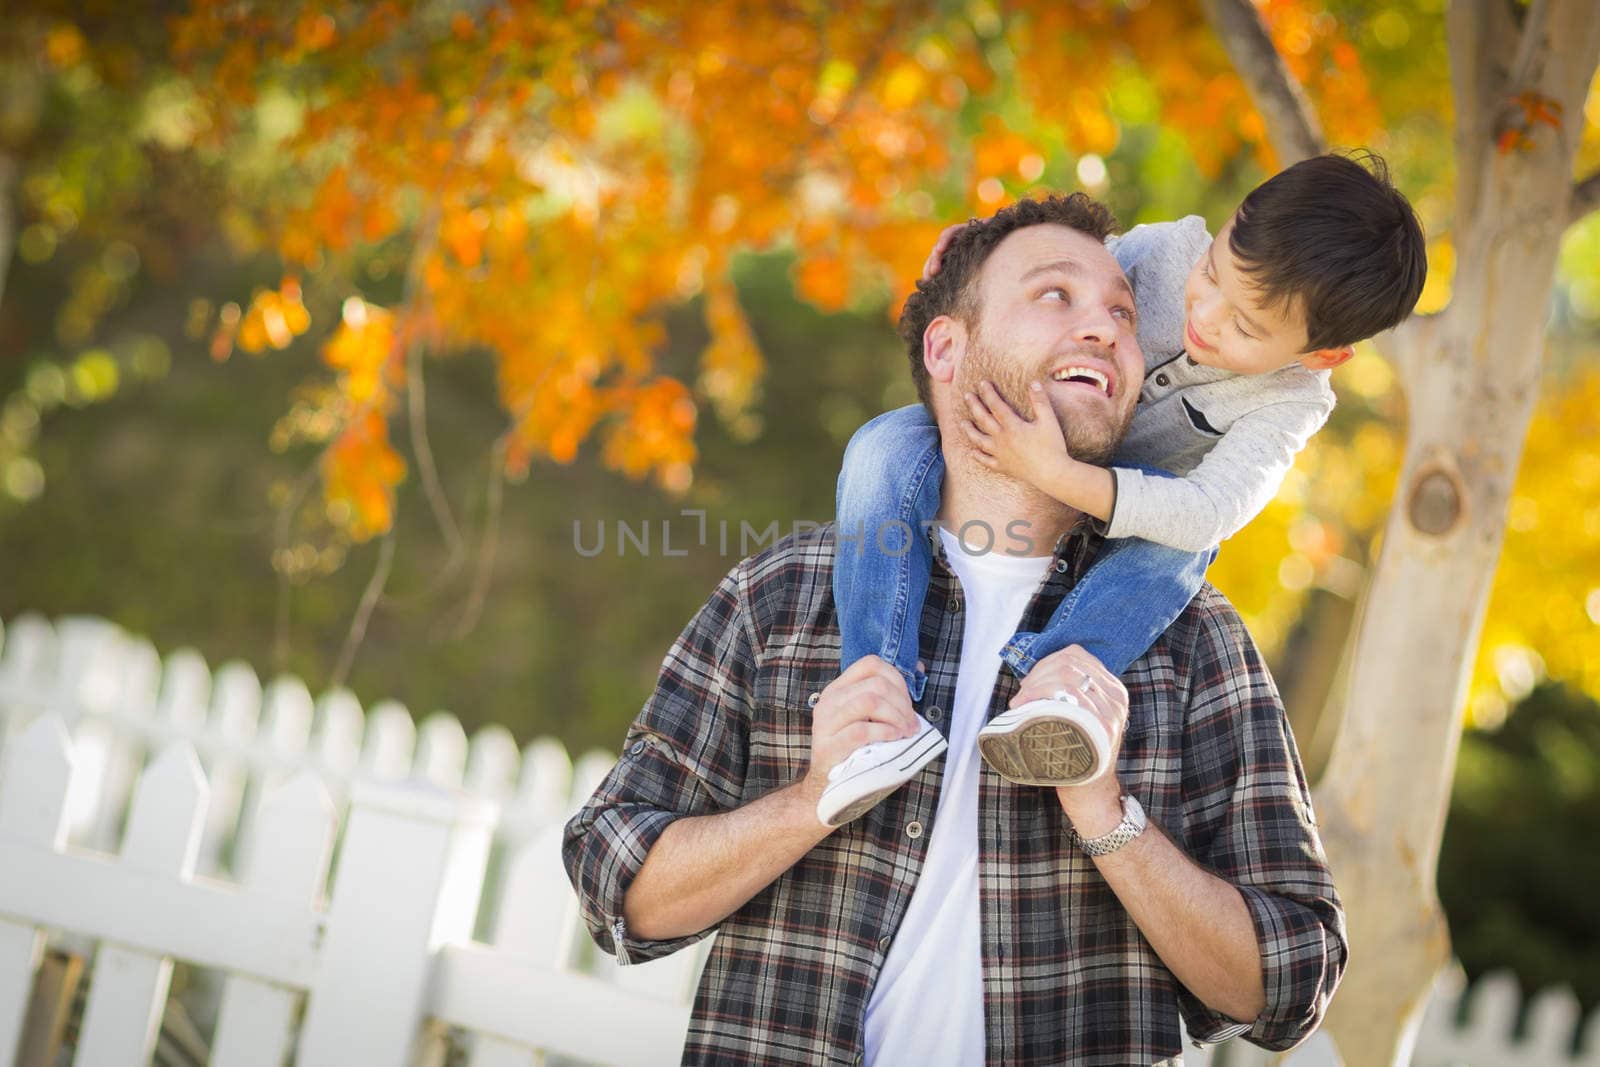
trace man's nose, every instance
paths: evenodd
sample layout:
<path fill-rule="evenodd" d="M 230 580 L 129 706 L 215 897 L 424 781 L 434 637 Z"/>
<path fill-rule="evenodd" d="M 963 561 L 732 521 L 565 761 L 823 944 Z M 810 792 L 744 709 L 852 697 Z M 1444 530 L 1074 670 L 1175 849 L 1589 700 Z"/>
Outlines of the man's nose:
<path fill-rule="evenodd" d="M 1115 347 L 1118 330 L 1115 319 L 1110 308 L 1103 306 L 1087 305 L 1081 307 L 1080 315 L 1075 323 L 1073 332 L 1075 339 L 1081 342 L 1093 342 L 1109 347 Z"/>

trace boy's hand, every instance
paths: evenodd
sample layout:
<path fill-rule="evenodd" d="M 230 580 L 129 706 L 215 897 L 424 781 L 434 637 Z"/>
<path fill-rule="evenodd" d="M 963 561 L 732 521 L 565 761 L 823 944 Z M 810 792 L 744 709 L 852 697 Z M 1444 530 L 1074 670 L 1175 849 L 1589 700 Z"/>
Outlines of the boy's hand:
<path fill-rule="evenodd" d="M 941 260 L 944 252 L 957 234 L 968 225 L 972 220 L 968 222 L 955 224 L 943 230 L 926 260 L 920 280 L 927 280 L 939 272 Z"/>
<path fill-rule="evenodd" d="M 991 469 L 1049 491 L 1062 464 L 1070 458 L 1061 427 L 1040 383 L 1030 383 L 1029 395 L 1032 405 L 1032 421 L 1025 421 L 988 380 L 980 382 L 977 393 L 967 393 L 968 416 L 963 425 L 967 435 L 974 445 L 979 461 Z"/>

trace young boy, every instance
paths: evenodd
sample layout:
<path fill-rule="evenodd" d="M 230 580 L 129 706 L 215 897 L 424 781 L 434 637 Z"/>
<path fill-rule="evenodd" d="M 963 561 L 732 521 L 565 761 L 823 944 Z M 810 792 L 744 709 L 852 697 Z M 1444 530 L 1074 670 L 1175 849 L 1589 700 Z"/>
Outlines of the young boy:
<path fill-rule="evenodd" d="M 1351 344 L 1392 327 L 1409 315 L 1420 294 L 1426 269 L 1423 233 L 1409 202 L 1391 185 L 1382 159 L 1324 155 L 1295 164 L 1253 190 L 1212 241 L 1200 216 L 1139 227 L 1107 242 L 1133 286 L 1147 373 L 1132 422 L 1111 470 L 1069 456 L 1058 424 L 1038 383 L 1025 420 L 987 383 L 967 398 L 970 436 L 981 461 L 1098 520 L 1108 541 L 1041 633 L 1016 633 L 1001 657 L 1019 679 L 1052 652 L 1077 643 L 1118 675 L 1145 652 L 1199 590 L 1218 543 L 1244 526 L 1271 500 L 1305 442 L 1324 424 L 1334 404 L 1328 373 L 1351 356 Z M 879 543 L 883 529 L 927 531 L 938 509 L 943 466 L 938 433 L 926 408 L 916 404 L 878 416 L 856 432 L 847 448 L 838 488 L 835 596 L 841 627 L 841 668 L 873 653 L 898 667 L 915 702 L 927 681 L 918 660 L 917 633 L 933 556 L 930 541 L 914 534 L 900 552 Z M 982 756 L 1002 777 L 1027 785 L 1078 785 L 1100 776 L 1110 763 L 1109 741 L 1096 719 L 1065 691 L 996 715 L 977 735 Z M 817 810 L 820 821 L 834 827 L 862 815 L 948 747 L 935 727 L 922 720 L 916 735 L 863 746 L 835 768 Z M 923 280 L 937 272 L 939 255 L 963 226 L 945 230 L 929 259 Z M 906 342 L 919 354 L 923 338 L 907 336 Z"/>

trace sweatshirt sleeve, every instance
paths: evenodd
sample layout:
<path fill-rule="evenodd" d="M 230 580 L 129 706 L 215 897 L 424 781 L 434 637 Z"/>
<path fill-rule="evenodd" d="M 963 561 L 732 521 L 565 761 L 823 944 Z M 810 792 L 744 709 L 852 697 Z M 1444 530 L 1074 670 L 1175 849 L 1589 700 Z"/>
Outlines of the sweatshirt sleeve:
<path fill-rule="evenodd" d="M 1112 538 L 1134 537 L 1191 552 L 1204 551 L 1239 531 L 1271 501 L 1293 464 L 1296 455 L 1326 420 L 1333 406 L 1330 402 L 1286 401 L 1268 405 L 1239 417 L 1199 464 L 1185 477 L 1163 477 L 1132 468 L 1114 467 L 1115 505 L 1105 534 Z"/>
<path fill-rule="evenodd" d="M 1149 371 L 1184 348 L 1185 288 L 1190 271 L 1212 241 L 1202 216 L 1192 215 L 1179 220 L 1139 225 L 1125 234 L 1109 238 L 1106 244 L 1130 280 L 1138 313 L 1137 334 Z"/>

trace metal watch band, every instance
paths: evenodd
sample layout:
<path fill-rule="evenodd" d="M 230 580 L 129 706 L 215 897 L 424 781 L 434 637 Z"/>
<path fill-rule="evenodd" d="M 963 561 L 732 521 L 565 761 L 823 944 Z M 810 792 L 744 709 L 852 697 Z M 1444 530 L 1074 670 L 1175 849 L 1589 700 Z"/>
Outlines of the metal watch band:
<path fill-rule="evenodd" d="M 1085 853 L 1092 856 L 1104 856 L 1115 852 L 1142 833 L 1148 822 L 1145 812 L 1135 797 L 1130 794 L 1122 797 L 1123 820 L 1109 832 L 1094 838 L 1083 838 L 1075 829 L 1071 831 L 1072 837 Z"/>

